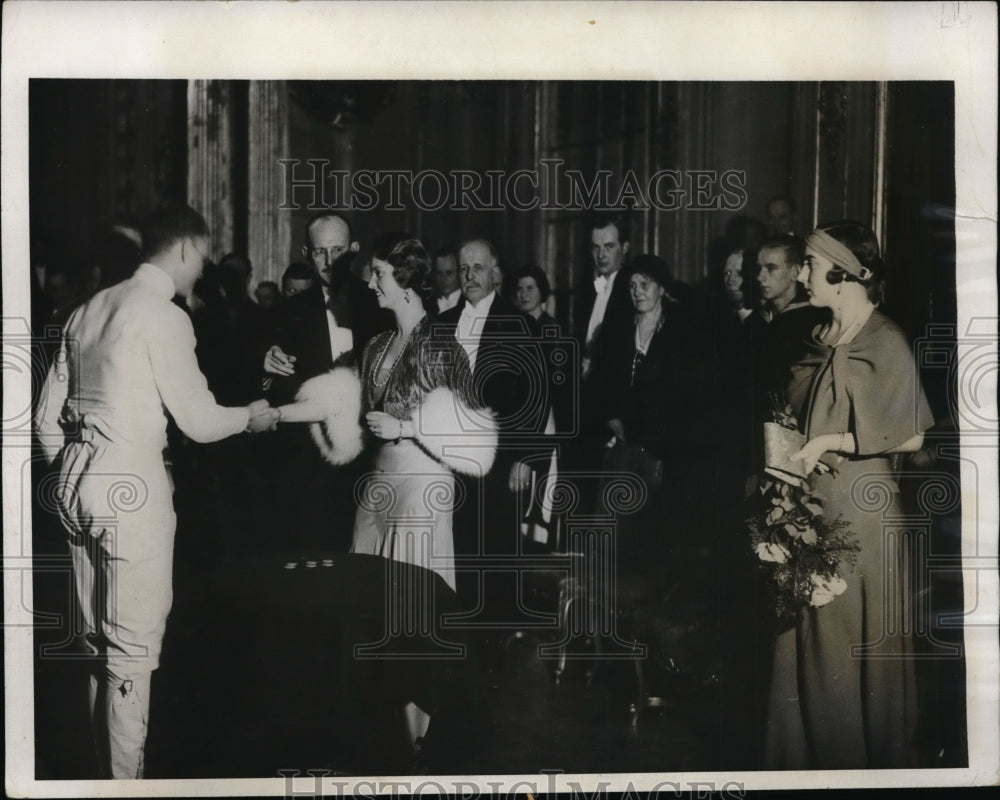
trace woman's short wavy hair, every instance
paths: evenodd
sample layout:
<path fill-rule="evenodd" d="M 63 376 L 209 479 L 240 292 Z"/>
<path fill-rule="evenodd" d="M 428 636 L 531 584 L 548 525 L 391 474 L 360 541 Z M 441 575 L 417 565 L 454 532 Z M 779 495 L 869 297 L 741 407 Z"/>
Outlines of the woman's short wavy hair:
<path fill-rule="evenodd" d="M 425 293 L 430 272 L 430 257 L 419 239 L 407 232 L 391 232 L 378 238 L 372 247 L 372 259 L 376 258 L 393 266 L 393 277 L 401 288 L 412 289 L 421 294 Z"/>

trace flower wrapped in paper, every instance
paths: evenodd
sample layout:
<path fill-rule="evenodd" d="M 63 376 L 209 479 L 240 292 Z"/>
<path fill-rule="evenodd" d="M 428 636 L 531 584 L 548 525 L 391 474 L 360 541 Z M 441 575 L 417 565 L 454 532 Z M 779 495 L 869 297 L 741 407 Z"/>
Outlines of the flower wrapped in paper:
<path fill-rule="evenodd" d="M 824 497 L 811 490 L 801 461 L 790 461 L 787 456 L 802 448 L 804 440 L 789 409 L 774 409 L 774 422 L 765 424 L 766 473 L 773 477 L 761 485 L 758 512 L 747 521 L 752 547 L 761 567 L 769 573 L 773 590 L 776 616 L 782 619 L 792 619 L 801 608 L 826 606 L 847 589 L 847 580 L 860 548 L 847 525 L 839 520 L 828 520 L 824 513 Z"/>
<path fill-rule="evenodd" d="M 790 460 L 789 455 L 801 449 L 806 441 L 805 436 L 796 430 L 774 422 L 766 422 L 764 426 L 764 443 L 765 473 L 780 480 L 799 486 L 803 486 L 807 477 L 804 462 L 800 460 Z"/>

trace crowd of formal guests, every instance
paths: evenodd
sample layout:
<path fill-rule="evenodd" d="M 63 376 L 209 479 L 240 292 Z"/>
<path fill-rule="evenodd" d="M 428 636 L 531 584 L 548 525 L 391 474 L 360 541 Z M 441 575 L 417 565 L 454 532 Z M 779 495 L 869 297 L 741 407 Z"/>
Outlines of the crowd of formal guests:
<path fill-rule="evenodd" d="M 191 320 L 198 365 L 218 406 L 249 408 L 249 428 L 265 434 L 198 444 L 174 425 L 169 432 L 178 514 L 182 526 L 197 506 L 208 535 L 196 547 L 205 564 L 261 553 L 350 550 L 423 565 L 457 591 L 479 631 L 485 670 L 502 656 L 504 639 L 530 617 L 517 567 L 519 556 L 571 547 L 556 497 L 562 484 L 577 492 L 575 513 L 613 518 L 615 578 L 596 601 L 612 609 L 627 636 L 637 641 L 653 635 L 642 621 L 670 611 L 677 586 L 699 584 L 709 605 L 728 563 L 746 567 L 740 521 L 762 471 L 761 425 L 794 400 L 788 389 L 809 380 L 794 370 L 819 346 L 837 347 L 844 305 L 814 281 L 820 258 L 839 264 L 869 242 L 861 225 L 804 240 L 794 233 L 794 204 L 783 195 L 769 202 L 769 225 L 738 216 L 709 248 L 708 278 L 694 287 L 678 280 L 662 256 L 636 252 L 627 214 L 597 215 L 586 226 L 592 271 L 573 307 L 574 329 L 564 331 L 553 315 L 552 269 L 501 264 L 496 243 L 478 237 L 430 251 L 413 233 L 386 233 L 362 253 L 349 219 L 333 211 L 313 216 L 303 230 L 302 260 L 289 264 L 280 282 L 253 283 L 253 264 L 237 252 L 205 265 L 190 292 L 174 301 Z M 36 317 L 51 325 L 84 324 L 103 287 L 115 286 L 168 251 L 186 266 L 207 243 L 207 230 L 179 231 L 152 254 L 140 228 L 124 222 L 111 227 L 94 259 L 94 269 L 73 293 L 48 272 Z M 853 297 L 882 278 L 876 257 L 859 266 L 856 258 L 840 281 L 857 307 L 851 325 L 879 301 L 873 291 Z M 832 450 L 860 454 L 866 436 L 840 406 L 826 420 L 843 435 Z M 407 708 L 411 735 L 416 741 L 428 730 L 425 709 Z M 628 488 L 625 502 L 614 484 L 620 477 Z"/>
<path fill-rule="evenodd" d="M 694 287 L 678 281 L 661 257 L 635 253 L 627 214 L 595 216 L 586 229 L 593 275 L 576 297 L 573 328 L 565 331 L 555 318 L 550 273 L 536 265 L 502 266 L 495 244 L 481 238 L 420 253 L 426 263 L 409 288 L 427 318 L 463 342 L 479 395 L 498 418 L 501 438 L 482 520 L 471 500 L 455 511 L 457 551 L 477 555 L 566 547 L 546 496 L 555 493 L 560 474 L 590 474 L 596 482 L 613 470 L 635 471 L 638 456 L 655 474 L 636 513 L 620 521 L 619 564 L 660 564 L 647 553 L 698 549 L 723 523 L 724 510 L 736 510 L 755 474 L 753 429 L 766 412 L 770 386 L 780 381 L 773 351 L 791 349 L 786 335 L 768 337 L 769 331 L 792 327 L 795 338 L 817 321 L 794 277 L 804 258 L 802 241 L 773 227 L 794 225 L 794 205 L 782 195 L 768 205 L 772 229 L 748 217 L 733 218 L 722 237 L 710 243 L 708 279 Z M 347 218 L 330 212 L 310 219 L 303 233 L 302 259 L 288 264 L 279 284 L 263 280 L 252 290 L 254 269 L 247 256 L 232 252 L 206 264 L 189 297 L 175 299 L 193 321 L 197 361 L 218 404 L 243 405 L 265 396 L 275 408 L 293 403 L 304 382 L 341 365 L 363 370 L 364 349 L 375 336 L 396 327 L 389 309 L 379 307 L 377 285 L 366 285 L 373 274 L 371 248 L 364 257 Z M 238 437 L 198 447 L 171 426 L 171 458 L 182 504 L 212 533 L 196 548 L 202 562 L 254 553 L 351 547 L 356 508 L 354 489 L 372 466 L 370 448 L 349 463 L 332 467 L 317 449 L 310 426 L 278 424 L 272 435 L 252 442 Z M 50 266 L 35 296 L 36 327 L 61 326 L 86 297 L 129 276 L 143 259 L 142 235 L 137 221 L 123 218 L 102 229 L 87 265 L 73 279 Z M 664 527 L 679 531 L 707 508 L 718 519 L 680 533 L 660 534 Z M 475 590 L 482 576 L 473 568 L 464 574 Z M 631 530 L 648 530 L 640 540 Z"/>

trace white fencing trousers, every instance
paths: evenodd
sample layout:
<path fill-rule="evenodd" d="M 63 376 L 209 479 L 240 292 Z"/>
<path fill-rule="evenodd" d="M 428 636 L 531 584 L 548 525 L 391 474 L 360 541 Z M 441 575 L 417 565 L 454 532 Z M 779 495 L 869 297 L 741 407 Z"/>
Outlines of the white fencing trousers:
<path fill-rule="evenodd" d="M 87 427 L 63 449 L 59 497 L 60 515 L 68 531 L 80 625 L 86 646 L 96 656 L 104 656 L 106 668 L 106 693 L 91 691 L 97 751 L 116 779 L 142 777 L 151 672 L 158 667 L 163 635 L 172 600 L 172 558 L 176 522 L 168 477 L 160 452 L 144 453 L 112 442 Z"/>
<path fill-rule="evenodd" d="M 144 747 L 147 734 L 150 697 L 151 673 L 136 673 L 128 676 L 116 674 L 106 669 L 90 674 L 90 710 L 95 749 L 101 776 L 117 779 L 141 779 L 144 775 Z"/>

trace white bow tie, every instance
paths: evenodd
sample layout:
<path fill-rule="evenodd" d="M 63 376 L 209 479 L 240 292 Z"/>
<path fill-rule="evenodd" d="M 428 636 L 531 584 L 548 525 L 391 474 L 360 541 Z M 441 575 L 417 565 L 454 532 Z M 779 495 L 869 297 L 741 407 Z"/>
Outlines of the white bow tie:
<path fill-rule="evenodd" d="M 594 287 L 597 294 L 603 294 L 606 292 L 607 288 L 609 282 L 607 276 L 601 275 L 594 280 Z"/>

